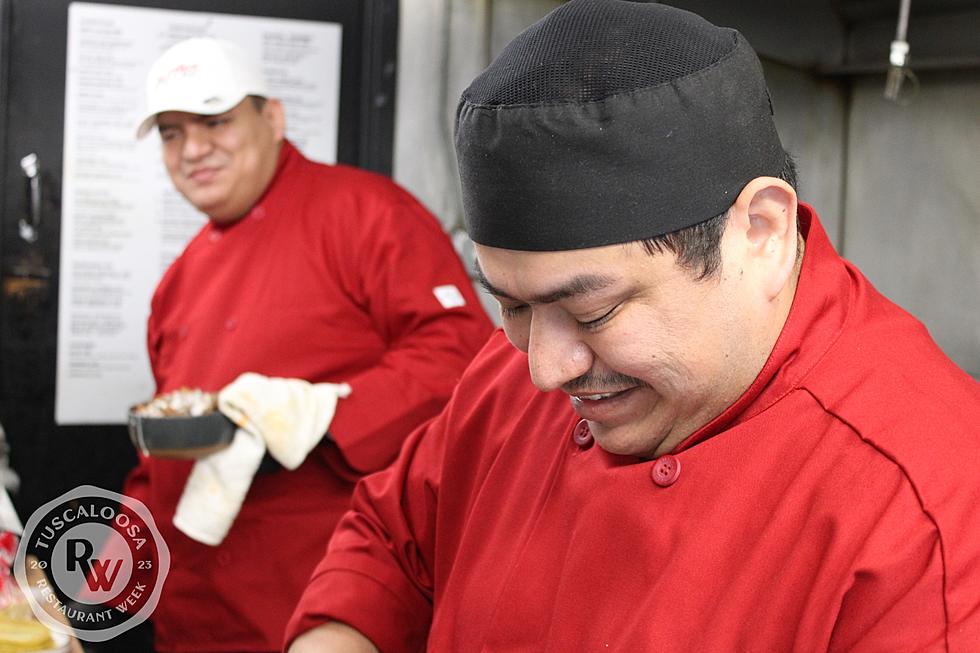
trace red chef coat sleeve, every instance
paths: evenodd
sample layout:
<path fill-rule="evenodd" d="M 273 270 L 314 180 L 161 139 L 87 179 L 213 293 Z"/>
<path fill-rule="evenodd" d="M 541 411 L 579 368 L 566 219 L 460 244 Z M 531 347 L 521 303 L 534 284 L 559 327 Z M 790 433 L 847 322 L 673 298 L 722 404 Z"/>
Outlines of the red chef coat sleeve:
<path fill-rule="evenodd" d="M 333 243 L 353 251 L 357 270 L 346 270 L 349 290 L 370 317 L 375 330 L 385 342 L 386 352 L 376 365 L 350 378 L 337 379 L 351 384 L 353 394 L 340 402 L 328 432 L 346 461 L 354 470 L 363 473 L 379 470 L 395 458 L 408 433 L 437 413 L 449 397 L 464 368 L 486 340 L 493 328 L 455 251 L 440 225 L 418 202 L 399 190 L 398 198 L 362 228 L 349 228 L 343 238 L 332 238 Z M 318 449 L 334 469 L 337 462 L 327 446 Z"/>
<path fill-rule="evenodd" d="M 917 506 L 909 506 L 906 493 L 894 497 L 890 504 L 883 508 L 878 527 L 866 542 L 860 555 L 854 562 L 850 582 L 843 596 L 827 651 L 884 651 L 889 650 L 946 651 L 947 616 L 944 606 L 944 568 L 941 537 L 935 525 L 925 513 L 916 510 Z"/>
<path fill-rule="evenodd" d="M 506 434 L 485 432 L 480 426 L 488 424 L 496 407 L 496 389 L 486 387 L 486 379 L 501 372 L 500 361 L 509 360 L 522 373 L 526 373 L 526 358 L 512 357 L 513 349 L 502 332 L 497 331 L 470 365 L 444 410 L 434 419 L 411 434 L 396 461 L 385 470 L 363 478 L 356 487 L 350 509 L 337 526 L 324 558 L 316 567 L 286 629 L 286 648 L 297 636 L 327 621 L 342 621 L 357 629 L 386 653 L 424 651 L 432 617 L 434 579 L 437 572 L 436 544 L 438 540 L 443 562 L 455 547 L 464 525 L 461 518 L 495 459 Z M 442 487 L 452 485 L 451 493 L 441 494 Z"/>
<path fill-rule="evenodd" d="M 431 570 L 435 519 L 446 420 L 441 416 L 411 435 L 394 465 L 359 481 L 351 509 L 341 521 L 328 547 L 328 555 L 316 568 L 287 628 L 286 648 L 301 634 L 327 621 L 341 621 L 360 631 L 385 653 L 424 651 L 432 610 L 433 583 Z"/>

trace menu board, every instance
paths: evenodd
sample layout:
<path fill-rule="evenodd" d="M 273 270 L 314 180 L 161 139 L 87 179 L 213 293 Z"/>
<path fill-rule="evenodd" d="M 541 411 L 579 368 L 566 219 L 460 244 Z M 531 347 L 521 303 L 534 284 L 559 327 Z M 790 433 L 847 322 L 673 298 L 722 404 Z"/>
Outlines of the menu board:
<path fill-rule="evenodd" d="M 336 161 L 341 63 L 341 26 L 335 23 L 74 2 L 69 6 L 67 48 L 55 421 L 59 424 L 125 423 L 128 407 L 152 396 L 154 388 L 146 352 L 146 323 L 153 289 L 165 270 L 206 220 L 173 189 L 162 163 L 159 137 L 154 133 L 138 142 L 134 135 L 144 107 L 145 78 L 151 63 L 169 46 L 188 37 L 207 36 L 231 40 L 259 56 L 273 97 L 279 98 L 285 107 L 288 138 L 310 158 L 331 164 Z"/>

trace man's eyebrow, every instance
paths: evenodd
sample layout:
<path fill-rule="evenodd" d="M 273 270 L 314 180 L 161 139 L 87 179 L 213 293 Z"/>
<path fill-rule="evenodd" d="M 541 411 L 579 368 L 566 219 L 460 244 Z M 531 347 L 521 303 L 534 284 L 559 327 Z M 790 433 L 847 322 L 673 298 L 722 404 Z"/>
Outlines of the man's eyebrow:
<path fill-rule="evenodd" d="M 585 274 L 577 275 L 553 290 L 531 297 L 525 300 L 520 300 L 493 286 L 485 276 L 477 260 L 474 264 L 474 271 L 478 281 L 487 292 L 496 297 L 532 304 L 546 304 L 604 289 L 615 283 L 614 279 L 605 275 L 591 274 Z"/>
<path fill-rule="evenodd" d="M 514 298 L 493 286 L 486 277 L 478 261 L 474 259 L 473 266 L 473 271 L 479 284 L 480 284 L 487 293 L 497 297 L 514 300 Z"/>

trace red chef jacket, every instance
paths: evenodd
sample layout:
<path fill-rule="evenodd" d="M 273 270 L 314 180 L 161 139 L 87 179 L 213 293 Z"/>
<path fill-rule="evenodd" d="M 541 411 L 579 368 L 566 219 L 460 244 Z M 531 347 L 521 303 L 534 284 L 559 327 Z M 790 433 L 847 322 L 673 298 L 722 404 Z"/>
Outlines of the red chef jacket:
<path fill-rule="evenodd" d="M 980 387 L 941 353 L 921 324 L 879 294 L 856 269 L 836 254 L 810 207 L 801 206 L 802 228 L 807 244 L 798 290 L 786 324 L 760 376 L 737 402 L 666 456 L 650 461 L 609 454 L 594 444 L 562 392 L 540 393 L 530 384 L 526 358 L 497 333 L 472 364 L 447 408 L 429 427 L 414 434 L 393 467 L 362 481 L 287 630 L 287 641 L 329 618 L 349 623 L 370 637 L 385 653 L 408 651 L 625 651 L 689 652 L 858 651 L 980 651 Z"/>
<path fill-rule="evenodd" d="M 443 407 L 462 371 L 493 329 L 458 258 L 437 221 L 411 196 L 384 177 L 348 167 L 314 164 L 285 142 L 270 186 L 246 217 L 225 227 L 208 222 L 164 275 L 153 297 L 147 343 L 158 393 L 186 386 L 216 391 L 246 371 L 318 382 L 348 382 L 353 394 L 340 402 L 329 430 L 332 440 L 319 445 L 298 470 L 258 474 L 226 539 L 217 548 L 195 542 L 174 528 L 171 520 L 192 464 L 146 457 L 129 477 L 124 491 L 148 505 L 172 553 L 171 569 L 153 617 L 158 651 L 274 651 L 281 646 L 286 622 L 339 517 L 347 508 L 354 482 L 362 472 L 377 470 L 393 460 L 408 433 Z"/>

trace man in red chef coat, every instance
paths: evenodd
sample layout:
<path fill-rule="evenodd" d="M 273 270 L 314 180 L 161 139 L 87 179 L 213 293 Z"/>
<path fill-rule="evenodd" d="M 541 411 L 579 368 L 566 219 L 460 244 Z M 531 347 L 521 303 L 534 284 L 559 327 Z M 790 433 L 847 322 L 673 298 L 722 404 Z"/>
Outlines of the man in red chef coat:
<path fill-rule="evenodd" d="M 798 201 L 791 164 L 778 139 L 759 60 L 741 35 L 661 4 L 612 0 L 570 0 L 524 32 L 464 92 L 457 113 L 456 140 L 466 216 L 486 287 L 500 302 L 504 326 L 471 365 L 442 415 L 410 438 L 395 465 L 362 481 L 289 625 L 286 642 L 291 653 L 314 651 L 859 651 L 980 651 L 980 386 L 940 352 L 921 324 L 885 298 L 834 250 L 813 208 Z"/>
<path fill-rule="evenodd" d="M 282 103 L 270 97 L 259 66 L 238 45 L 214 39 L 193 39 L 173 45 L 151 68 L 147 83 L 147 112 L 138 134 L 159 130 L 164 164 L 177 190 L 209 219 L 166 273 L 155 292 L 148 327 L 149 354 L 159 394 L 187 386 L 232 396 L 240 429 L 230 449 L 195 462 L 145 456 L 126 482 L 126 492 L 149 505 L 171 551 L 171 568 L 154 619 L 157 651 L 273 651 L 281 648 L 286 622 L 349 499 L 356 479 L 393 461 L 407 434 L 441 409 L 463 370 L 492 330 L 459 260 L 437 221 L 410 195 L 385 177 L 342 165 L 330 166 L 310 162 L 284 137 L 285 119 Z M 265 449 L 283 465 L 272 471 L 258 471 Z"/>

